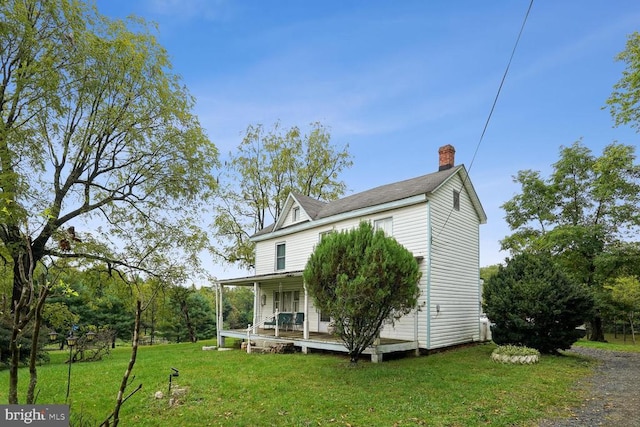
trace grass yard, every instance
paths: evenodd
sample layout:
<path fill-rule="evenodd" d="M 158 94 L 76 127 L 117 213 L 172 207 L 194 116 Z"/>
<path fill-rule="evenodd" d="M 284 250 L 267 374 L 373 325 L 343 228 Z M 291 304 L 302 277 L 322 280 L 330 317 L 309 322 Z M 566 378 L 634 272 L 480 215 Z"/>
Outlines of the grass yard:
<path fill-rule="evenodd" d="M 121 426 L 443 426 L 533 426 L 536 419 L 568 413 L 568 407 L 579 404 L 581 398 L 572 387 L 575 379 L 588 375 L 592 363 L 576 356 L 543 356 L 539 364 L 528 366 L 503 365 L 492 362 L 489 357 L 495 346 L 489 343 L 416 358 L 410 357 L 374 364 L 365 361 L 352 368 L 346 356 L 323 354 L 247 354 L 239 350 L 221 352 L 200 350 L 203 345 L 214 345 L 209 341 L 195 344 L 158 345 L 140 348 L 129 391 L 143 383 L 143 388 L 126 402 L 121 412 Z M 98 425 L 111 412 L 122 375 L 130 358 L 130 348 L 117 348 L 102 362 L 72 364 L 70 402 L 73 425 Z M 68 353 L 55 351 L 51 356 L 51 363 L 39 368 L 39 403 L 65 403 L 68 367 L 64 362 Z M 177 405 L 169 406 L 167 396 L 170 367 L 179 369 L 179 377 L 174 378 L 172 388 L 184 388 L 186 392 Z M 0 371 L 0 401 L 7 402 L 8 370 Z M 28 371 L 23 369 L 20 378 L 21 399 L 28 380 Z M 155 391 L 162 391 L 166 397 L 159 400 L 154 398 Z"/>
<path fill-rule="evenodd" d="M 626 338 L 619 333 L 617 337 L 612 334 L 605 334 L 606 343 L 598 342 L 592 342 L 585 339 L 580 340 L 576 344 L 580 346 L 615 351 L 640 352 L 640 337 L 638 334 L 636 337 L 637 344 L 634 345 L 631 336 L 627 334 Z"/>

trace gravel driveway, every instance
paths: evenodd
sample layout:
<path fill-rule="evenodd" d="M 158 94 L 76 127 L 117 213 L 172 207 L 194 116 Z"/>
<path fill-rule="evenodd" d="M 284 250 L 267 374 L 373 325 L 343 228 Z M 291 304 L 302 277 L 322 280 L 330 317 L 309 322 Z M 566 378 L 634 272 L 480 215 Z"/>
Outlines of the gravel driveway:
<path fill-rule="evenodd" d="M 603 361 L 596 369 L 594 375 L 583 381 L 580 385 L 586 387 L 589 391 L 589 396 L 579 408 L 575 408 L 572 416 L 566 419 L 550 420 L 543 420 L 538 427 L 572 427 L 599 426 L 640 427 L 640 353 L 616 352 L 580 347 L 573 347 L 571 351 Z"/>

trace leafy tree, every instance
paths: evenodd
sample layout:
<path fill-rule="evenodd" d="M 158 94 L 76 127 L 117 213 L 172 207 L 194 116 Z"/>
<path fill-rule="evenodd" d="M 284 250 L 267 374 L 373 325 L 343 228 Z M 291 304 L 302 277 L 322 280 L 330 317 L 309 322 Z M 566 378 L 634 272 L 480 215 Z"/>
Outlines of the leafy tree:
<path fill-rule="evenodd" d="M 640 282 L 637 277 L 627 276 L 616 278 L 610 286 L 608 286 L 611 291 L 611 295 L 613 302 L 619 306 L 621 310 L 625 313 L 630 324 L 633 342 L 636 343 L 634 325 L 635 315 L 640 309 Z"/>
<path fill-rule="evenodd" d="M 195 289 L 177 286 L 170 289 L 170 293 L 171 303 L 178 318 L 180 318 L 182 324 L 185 328 L 190 342 L 197 342 L 197 337 L 195 327 L 191 319 L 190 310 L 190 297 L 195 291 Z"/>
<path fill-rule="evenodd" d="M 501 264 L 497 264 L 493 265 L 487 266 L 480 268 L 480 277 L 486 282 L 490 277 L 494 276 L 498 272 L 500 265 Z"/>
<path fill-rule="evenodd" d="M 241 143 L 225 164 L 227 168 L 221 178 L 221 188 L 213 225 L 215 237 L 219 245 L 213 254 L 219 259 L 245 268 L 254 265 L 254 246 L 248 239 L 252 234 L 262 229 L 281 213 L 286 198 L 292 191 L 321 200 L 333 200 L 345 193 L 346 185 L 337 178 L 341 172 L 353 164 L 347 146 L 341 149 L 331 144 L 329 131 L 319 123 L 312 123 L 309 134 L 303 134 L 299 128 L 281 129 L 277 122 L 271 131 L 266 131 L 262 125 L 249 125 Z"/>
<path fill-rule="evenodd" d="M 623 72 L 622 78 L 614 85 L 614 90 L 607 101 L 611 114 L 614 119 L 616 126 L 628 124 L 640 131 L 640 33 L 635 32 L 628 37 L 625 50 L 618 54 L 616 60 L 626 62 L 627 67 Z"/>
<path fill-rule="evenodd" d="M 60 336 L 60 349 L 63 349 L 65 342 L 64 338 L 72 328 L 72 326 L 79 323 L 80 317 L 75 313 L 70 310 L 69 305 L 55 298 L 49 298 L 43 309 L 43 319 L 52 331 L 56 331 Z"/>
<path fill-rule="evenodd" d="M 360 355 L 379 335 L 380 331 L 385 323 L 392 322 L 416 308 L 419 291 L 418 281 L 421 275 L 418 264 L 413 255 L 393 238 L 385 236 L 382 230 L 375 231 L 370 223 L 362 221 L 357 229 L 326 235 L 315 249 L 308 261 L 303 274 L 306 285 L 318 308 L 332 317 L 336 332 L 346 345 L 352 363 L 356 363 Z"/>
<path fill-rule="evenodd" d="M 6 316 L 0 316 L 0 363 L 6 366 L 10 365 L 11 361 L 10 342 L 12 334 L 12 328 L 11 319 Z M 18 344 L 20 351 L 18 357 L 21 364 L 28 364 L 31 353 L 33 344 L 32 334 L 33 330 L 31 324 L 26 332 L 20 336 Z M 37 348 L 35 350 L 37 359 L 41 362 L 49 362 L 48 353 L 42 349 L 47 341 L 47 333 L 43 329 L 39 334 L 39 339 L 36 344 Z"/>
<path fill-rule="evenodd" d="M 180 342 L 183 337 L 187 337 L 190 342 L 195 342 L 200 339 L 206 339 L 211 338 L 216 335 L 215 326 L 215 314 L 210 302 L 201 291 L 194 288 L 174 287 L 169 292 L 170 300 L 169 304 L 172 308 L 172 316 L 162 320 L 160 330 L 167 339 L 174 341 Z"/>
<path fill-rule="evenodd" d="M 601 290 L 609 272 L 599 268 L 603 264 L 600 259 L 611 254 L 627 239 L 639 231 L 640 221 L 640 166 L 634 164 L 636 147 L 614 143 L 606 147 L 600 157 L 595 156 L 579 141 L 568 147 L 562 147 L 559 160 L 553 165 L 553 171 L 548 179 L 543 178 L 539 172 L 530 170 L 520 171 L 514 179 L 521 187 L 521 192 L 502 206 L 506 213 L 505 218 L 513 233 L 502 241 L 502 248 L 516 254 L 526 251 L 553 255 L 556 262 L 573 280 L 587 285 L 594 294 Z M 592 318 L 592 340 L 605 340 L 599 316 Z"/>
<path fill-rule="evenodd" d="M 92 5 L 70 0 L 26 0 L 0 2 L 0 70 L 3 77 L 0 95 L 0 239 L 13 271 L 10 309 L 14 315 L 11 352 L 17 355 L 19 334 L 37 317 L 37 310 L 48 293 L 47 284 L 32 280 L 35 267 L 41 261 L 50 265 L 61 259 L 87 260 L 106 264 L 112 272 L 120 271 L 123 278 L 137 270 L 175 282 L 186 277 L 186 266 L 197 267 L 197 254 L 208 245 L 205 233 L 196 226 L 195 216 L 213 193 L 217 184 L 210 174 L 217 161 L 217 149 L 207 138 L 192 110 L 194 101 L 172 71 L 167 53 L 158 43 L 143 20 L 112 21 L 100 15 Z M 17 363 L 11 363 L 9 403 L 17 403 Z M 84 231 L 89 221 L 101 227 L 91 232 Z"/>
<path fill-rule="evenodd" d="M 505 267 L 500 266 L 498 273 L 490 278 L 484 286 L 483 297 L 483 308 L 488 317 L 494 324 L 492 328 L 492 339 L 498 344 L 507 344 L 522 345 L 536 349 L 544 353 L 554 353 L 561 349 L 567 349 L 581 337 L 576 328 L 583 324 L 593 307 L 593 301 L 588 292 L 574 282 L 555 265 L 549 256 L 537 254 L 522 253 L 509 260 Z"/>
<path fill-rule="evenodd" d="M 216 331 L 215 314 L 214 309 L 200 290 L 198 290 L 191 295 L 190 294 L 189 300 L 191 319 L 196 331 L 196 336 L 198 340 L 212 338 L 216 336 Z"/>
<path fill-rule="evenodd" d="M 223 294 L 223 316 L 226 321 L 230 329 L 239 329 L 246 328 L 248 324 L 253 323 L 253 315 L 254 293 L 252 288 L 245 287 L 227 288 Z"/>

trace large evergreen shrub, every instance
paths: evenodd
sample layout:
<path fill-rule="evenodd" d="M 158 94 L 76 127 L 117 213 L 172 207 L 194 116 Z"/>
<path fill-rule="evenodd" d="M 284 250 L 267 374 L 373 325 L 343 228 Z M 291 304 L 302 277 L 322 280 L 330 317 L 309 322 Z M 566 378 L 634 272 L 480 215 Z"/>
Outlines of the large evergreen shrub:
<path fill-rule="evenodd" d="M 349 351 L 351 362 L 356 363 L 363 352 L 375 339 L 384 325 L 390 323 L 415 309 L 420 291 L 418 284 L 421 274 L 418 263 L 412 253 L 391 237 L 387 237 L 382 230 L 375 230 L 369 222 L 362 221 L 357 229 L 327 234 L 317 246 L 308 261 L 303 274 L 307 289 L 314 299 L 316 307 L 331 317 L 336 333 L 342 340 Z"/>
<path fill-rule="evenodd" d="M 506 267 L 501 266 L 498 272 L 488 280 L 484 286 L 484 310 L 492 324 L 492 336 L 495 343 L 520 345 L 534 348 L 543 353 L 553 353 L 561 349 L 567 349 L 581 337 L 576 327 L 584 323 L 592 313 L 593 301 L 587 289 L 573 282 L 555 266 L 550 257 L 537 254 L 520 254 L 509 260 Z"/>

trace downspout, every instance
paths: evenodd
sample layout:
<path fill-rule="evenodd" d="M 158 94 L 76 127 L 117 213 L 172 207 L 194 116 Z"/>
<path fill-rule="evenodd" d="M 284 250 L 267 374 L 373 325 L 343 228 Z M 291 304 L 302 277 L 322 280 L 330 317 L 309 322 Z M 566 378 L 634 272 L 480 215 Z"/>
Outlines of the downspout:
<path fill-rule="evenodd" d="M 418 333 L 419 321 L 418 317 L 419 311 L 419 298 L 417 304 L 417 305 L 414 309 L 414 339 L 416 356 L 420 355 L 419 354 L 419 331 Z"/>
<path fill-rule="evenodd" d="M 478 284 L 478 335 L 479 341 L 482 341 L 482 335 L 483 323 L 480 318 L 483 312 L 482 303 L 483 295 L 483 280 L 480 276 L 480 228 L 478 223 L 477 231 L 477 239 L 478 245 L 477 250 L 478 270 L 478 278 L 477 276 Z M 488 329 L 488 324 L 486 326 Z"/>
<path fill-rule="evenodd" d="M 430 201 L 427 201 L 427 246 L 426 269 L 426 307 L 427 305 L 426 314 L 426 322 L 427 320 L 426 329 L 426 348 L 427 350 L 431 348 L 431 290 L 432 248 L 433 244 L 432 240 L 433 238 L 432 231 L 431 216 Z"/>

